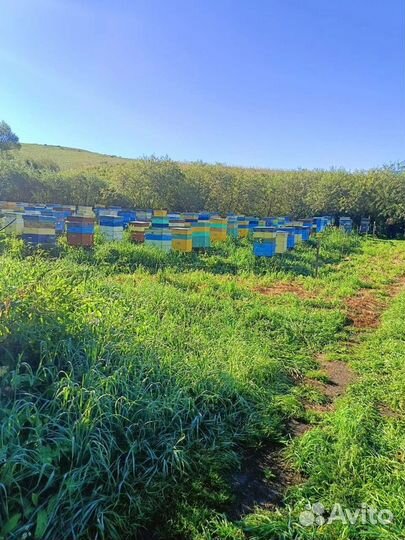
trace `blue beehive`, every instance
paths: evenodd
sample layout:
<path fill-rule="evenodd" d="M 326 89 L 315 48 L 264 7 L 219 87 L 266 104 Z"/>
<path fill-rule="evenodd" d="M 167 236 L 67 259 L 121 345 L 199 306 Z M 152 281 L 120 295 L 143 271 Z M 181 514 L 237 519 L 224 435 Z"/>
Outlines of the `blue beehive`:
<path fill-rule="evenodd" d="M 303 241 L 307 241 L 311 238 L 310 237 L 312 230 L 312 225 L 303 225 L 302 228 L 302 237 Z"/>
<path fill-rule="evenodd" d="M 133 210 L 123 209 L 125 210 L 118 210 L 117 215 L 123 219 L 123 225 L 124 229 L 127 229 L 130 222 L 136 220 L 136 212 Z"/>
<path fill-rule="evenodd" d="M 39 214 L 27 214 L 29 213 L 23 215 L 24 226 L 22 236 L 22 238 L 25 242 L 36 245 L 54 245 L 56 242 L 55 219 L 53 216 L 47 216 Z"/>
<path fill-rule="evenodd" d="M 254 246 L 254 255 L 258 257 L 272 257 L 275 255 L 275 251 L 276 247 L 275 243 L 262 243 L 264 244 L 255 243 Z"/>
<path fill-rule="evenodd" d="M 246 218 L 248 221 L 248 225 L 249 231 L 253 231 L 255 228 L 259 226 L 259 218 L 255 217 L 248 217 Z"/>
<path fill-rule="evenodd" d="M 262 257 L 273 257 L 276 253 L 276 230 L 272 227 L 255 227 L 253 234 L 253 251 L 255 256 Z"/>
<path fill-rule="evenodd" d="M 313 218 L 313 222 L 316 226 L 316 231 L 319 232 L 323 232 L 328 225 L 328 218 L 324 216 L 317 216 Z"/>
<path fill-rule="evenodd" d="M 121 241 L 123 238 L 123 229 L 124 221 L 121 216 L 111 215 L 100 215 L 99 218 L 100 226 L 100 230 L 106 240 L 111 241 Z"/>
<path fill-rule="evenodd" d="M 347 233 L 351 233 L 353 229 L 353 223 L 351 218 L 347 216 L 341 216 L 339 220 L 339 228 L 343 230 Z"/>
<path fill-rule="evenodd" d="M 169 218 L 166 210 L 153 210 L 152 223 L 152 227 L 145 232 L 145 244 L 153 246 L 164 251 L 170 251 L 172 248 L 172 233 L 169 227 Z"/>
<path fill-rule="evenodd" d="M 370 218 L 361 218 L 361 221 L 359 231 L 360 234 L 368 234 L 370 230 Z"/>

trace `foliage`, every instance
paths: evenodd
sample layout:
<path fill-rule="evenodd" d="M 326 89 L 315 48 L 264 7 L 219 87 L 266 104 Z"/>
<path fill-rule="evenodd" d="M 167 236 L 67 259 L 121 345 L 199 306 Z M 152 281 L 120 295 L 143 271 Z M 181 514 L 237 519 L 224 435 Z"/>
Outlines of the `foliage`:
<path fill-rule="evenodd" d="M 13 132 L 8 124 L 4 121 L 0 121 L 0 157 L 4 153 L 15 149 L 19 149 L 20 145 L 18 136 Z"/>

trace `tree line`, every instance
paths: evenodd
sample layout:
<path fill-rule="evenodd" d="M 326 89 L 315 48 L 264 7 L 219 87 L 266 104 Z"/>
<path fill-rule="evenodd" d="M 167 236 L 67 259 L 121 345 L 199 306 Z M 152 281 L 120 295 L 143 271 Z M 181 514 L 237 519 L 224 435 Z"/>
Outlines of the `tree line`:
<path fill-rule="evenodd" d="M 231 212 L 244 215 L 292 215 L 298 217 L 318 215 L 349 215 L 357 222 L 362 217 L 369 217 L 376 222 L 379 232 L 390 236 L 403 235 L 405 224 L 405 172 L 402 166 L 388 166 L 377 169 L 351 172 L 343 169 L 327 170 L 274 170 L 232 167 L 221 164 L 191 163 L 177 163 L 166 157 L 145 157 L 134 161 L 69 172 L 59 172 L 57 165 L 51 162 L 22 161 L 3 151 L 0 155 L 0 200 L 90 205 L 100 204 L 142 208 L 167 208 L 172 211 L 217 211 L 225 215 Z"/>

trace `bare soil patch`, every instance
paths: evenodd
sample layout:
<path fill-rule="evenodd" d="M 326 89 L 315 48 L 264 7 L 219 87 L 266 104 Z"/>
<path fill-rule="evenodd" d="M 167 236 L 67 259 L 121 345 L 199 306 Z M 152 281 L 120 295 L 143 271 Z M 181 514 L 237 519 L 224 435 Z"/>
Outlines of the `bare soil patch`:
<path fill-rule="evenodd" d="M 288 486 L 300 483 L 302 479 L 297 472 L 292 470 L 288 465 L 283 454 L 285 448 L 270 444 L 259 449 L 247 452 L 243 458 L 240 470 L 234 473 L 231 478 L 231 483 L 235 499 L 228 512 L 229 517 L 234 520 L 238 520 L 250 512 L 256 507 L 267 509 L 283 506 L 283 500 L 285 492 Z"/>
<path fill-rule="evenodd" d="M 353 373 L 346 362 L 338 360 L 336 361 L 328 361 L 324 354 L 320 354 L 317 358 L 318 363 L 327 376 L 329 382 L 324 382 L 317 380 L 306 380 L 306 383 L 317 388 L 319 390 L 327 397 L 327 404 L 308 405 L 308 409 L 313 411 L 323 413 L 333 410 L 335 400 L 346 392 L 347 387 L 354 382 L 355 378 Z"/>
<path fill-rule="evenodd" d="M 405 286 L 405 276 L 402 276 L 394 282 L 388 289 L 388 293 L 390 297 L 394 297 L 401 293 L 404 290 Z"/>
<path fill-rule="evenodd" d="M 381 314 L 385 306 L 384 302 L 376 298 L 375 294 L 372 290 L 366 289 L 362 289 L 353 297 L 346 300 L 346 305 L 347 315 L 352 324 L 353 327 L 360 329 L 369 329 L 378 327 Z"/>
<path fill-rule="evenodd" d="M 328 361 L 325 356 L 326 355 L 320 354 L 317 359 L 323 371 L 325 371 L 330 382 L 323 384 L 324 393 L 330 398 L 335 399 L 346 392 L 347 387 L 354 381 L 354 375 L 345 361 Z"/>
<path fill-rule="evenodd" d="M 281 282 L 274 285 L 270 287 L 259 287 L 255 289 L 255 291 L 266 296 L 280 296 L 286 294 L 293 294 L 303 299 L 309 299 L 317 297 L 315 294 L 307 290 L 301 285 L 297 283 L 285 283 Z"/>

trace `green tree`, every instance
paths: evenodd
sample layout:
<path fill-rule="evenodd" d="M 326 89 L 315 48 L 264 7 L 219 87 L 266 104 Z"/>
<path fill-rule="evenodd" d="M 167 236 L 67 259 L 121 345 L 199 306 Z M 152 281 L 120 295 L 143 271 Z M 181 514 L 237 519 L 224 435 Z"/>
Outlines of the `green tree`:
<path fill-rule="evenodd" d="M 12 131 L 10 127 L 5 121 L 0 121 L 0 155 L 4 155 L 7 152 L 14 149 L 20 149 L 21 145 L 20 145 L 18 136 Z"/>
<path fill-rule="evenodd" d="M 41 180 L 39 174 L 33 171 L 23 164 L 19 163 L 14 160 L 0 159 L 0 200 L 20 202 L 24 201 L 29 202 L 35 200 L 37 194 L 41 192 L 42 186 Z"/>

